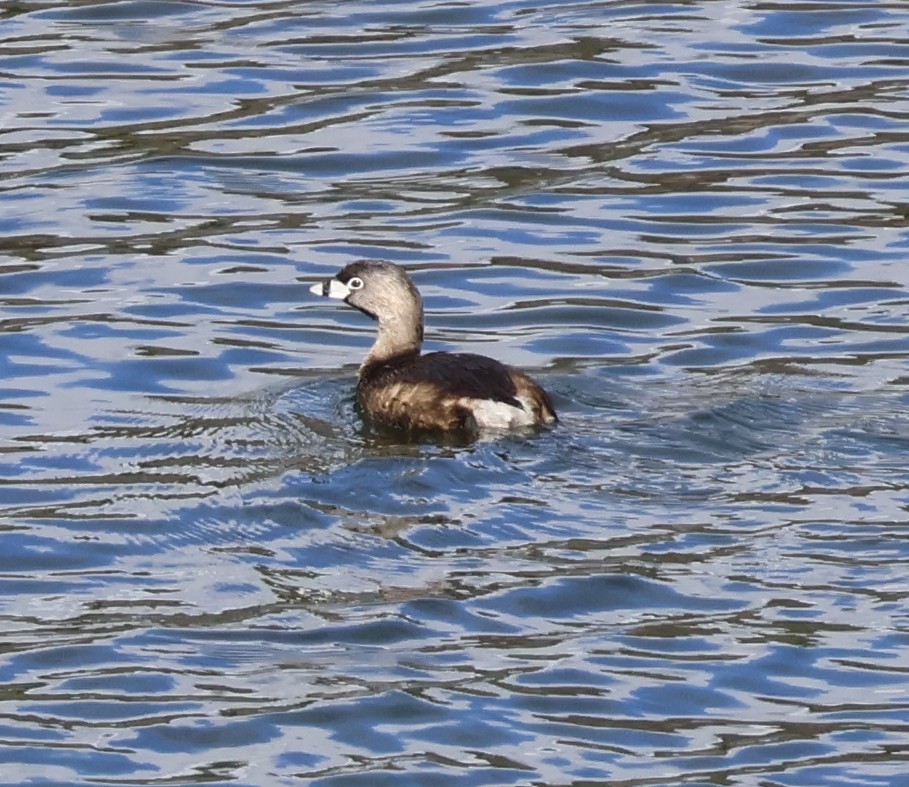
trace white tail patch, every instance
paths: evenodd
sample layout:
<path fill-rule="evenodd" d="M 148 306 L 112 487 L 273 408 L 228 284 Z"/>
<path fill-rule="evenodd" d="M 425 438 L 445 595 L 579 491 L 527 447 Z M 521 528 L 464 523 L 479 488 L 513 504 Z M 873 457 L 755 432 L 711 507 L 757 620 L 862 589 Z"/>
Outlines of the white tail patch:
<path fill-rule="evenodd" d="M 517 395 L 517 399 L 521 404 L 523 409 L 503 402 L 486 399 L 465 398 L 460 401 L 471 411 L 477 424 L 481 428 L 496 429 L 509 429 L 534 425 L 536 422 L 534 418 L 532 403 L 524 397 Z"/>

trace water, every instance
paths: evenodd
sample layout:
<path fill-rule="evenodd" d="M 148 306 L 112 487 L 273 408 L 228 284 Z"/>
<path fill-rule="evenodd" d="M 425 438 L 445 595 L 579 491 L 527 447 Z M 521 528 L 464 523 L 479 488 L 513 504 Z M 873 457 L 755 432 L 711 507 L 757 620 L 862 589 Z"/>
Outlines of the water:
<path fill-rule="evenodd" d="M 211 2 L 8 3 L 0 30 L 0 363 L 0 529 L 0 782 L 7 784 L 901 785 L 909 768 L 909 415 L 909 267 L 909 9 L 902 3 L 873 2 L 215 3 Z M 430 347 L 482 352 L 531 370 L 552 393 L 562 420 L 556 429 L 453 446 L 380 438 L 363 429 L 352 406 L 352 379 L 373 332 L 361 315 L 310 296 L 308 284 L 363 256 L 406 264 L 426 296 Z"/>

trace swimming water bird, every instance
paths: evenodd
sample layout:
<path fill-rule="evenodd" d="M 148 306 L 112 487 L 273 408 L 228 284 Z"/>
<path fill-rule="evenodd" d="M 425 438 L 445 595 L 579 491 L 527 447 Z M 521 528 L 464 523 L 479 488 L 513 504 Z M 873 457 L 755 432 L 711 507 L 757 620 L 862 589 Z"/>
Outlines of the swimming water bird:
<path fill-rule="evenodd" d="M 373 424 L 412 431 L 463 432 L 473 433 L 489 429 L 505 429 L 554 423 L 557 418 L 549 395 L 528 375 L 488 357 L 476 354 L 439 352 L 421 354 L 424 322 L 421 296 L 406 271 L 393 263 L 378 261 L 358 261 L 346 266 L 335 277 L 310 287 L 314 294 L 342 300 L 379 323 L 376 340 L 360 367 L 356 389 L 358 403 L 363 416 Z"/>

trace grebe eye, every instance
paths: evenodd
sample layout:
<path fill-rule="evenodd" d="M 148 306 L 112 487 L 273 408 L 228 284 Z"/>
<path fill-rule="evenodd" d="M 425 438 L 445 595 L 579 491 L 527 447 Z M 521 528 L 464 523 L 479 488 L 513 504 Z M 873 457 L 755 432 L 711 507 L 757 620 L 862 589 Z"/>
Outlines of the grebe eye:
<path fill-rule="evenodd" d="M 363 281 L 358 277 L 354 277 L 347 281 L 347 285 L 350 290 L 357 290 L 361 289 L 364 285 Z"/>

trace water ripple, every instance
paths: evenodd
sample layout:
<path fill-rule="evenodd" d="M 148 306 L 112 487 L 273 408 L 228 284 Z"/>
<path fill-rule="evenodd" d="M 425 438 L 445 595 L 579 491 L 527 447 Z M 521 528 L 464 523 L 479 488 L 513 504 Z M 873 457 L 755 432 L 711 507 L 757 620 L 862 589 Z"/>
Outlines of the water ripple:
<path fill-rule="evenodd" d="M 907 373 L 906 172 L 906 8 L 897 2 L 492 3 L 222 3 L 128 0 L 11 5 L 2 12 L 0 112 L 0 500 L 3 715 L 0 756 L 16 783 L 615 784 L 901 784 L 906 762 Z M 465 444 L 393 440 L 362 427 L 352 400 L 352 380 L 374 329 L 360 314 L 310 299 L 306 285 L 360 256 L 406 264 L 424 293 L 431 347 L 479 351 L 531 370 L 553 394 L 562 421 L 556 429 Z"/>

